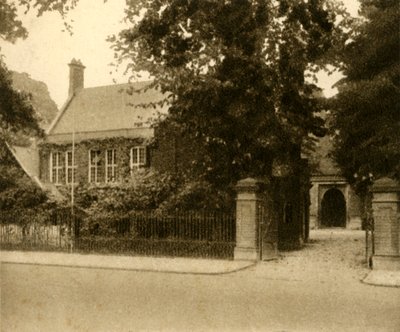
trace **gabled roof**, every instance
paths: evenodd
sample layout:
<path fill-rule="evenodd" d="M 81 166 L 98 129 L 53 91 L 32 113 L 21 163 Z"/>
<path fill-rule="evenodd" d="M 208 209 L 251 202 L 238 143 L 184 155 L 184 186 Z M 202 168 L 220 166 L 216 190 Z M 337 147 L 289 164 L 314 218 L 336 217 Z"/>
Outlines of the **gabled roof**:
<path fill-rule="evenodd" d="M 40 180 L 39 175 L 39 153 L 37 145 L 35 139 L 30 145 L 22 146 L 18 146 L 16 145 L 12 146 L 6 143 L 8 149 L 22 169 L 32 180 L 39 188 L 47 192 L 53 198 L 57 201 L 61 201 L 65 199 L 65 198 L 58 190 L 54 184 L 48 183 L 44 183 Z"/>
<path fill-rule="evenodd" d="M 21 146 L 14 145 L 12 146 L 6 142 L 7 147 L 17 162 L 25 173 L 42 189 L 44 189 L 43 184 L 39 180 L 39 156 L 37 146 L 35 141 L 31 141 L 29 145 Z"/>
<path fill-rule="evenodd" d="M 129 89 L 138 90 L 147 87 L 152 82 L 140 82 L 136 83 L 112 85 L 89 88 L 85 88 L 76 92 L 66 103 L 51 126 L 48 131 L 49 138 L 52 136 L 63 136 L 70 135 L 74 130 L 76 134 L 85 133 L 88 138 L 95 137 L 99 137 L 99 132 L 105 132 L 119 134 L 123 131 L 129 130 L 130 132 L 136 128 L 138 133 L 143 133 L 145 128 L 151 128 L 151 122 L 157 119 L 160 113 L 166 113 L 168 109 L 167 105 L 163 107 L 157 106 L 156 108 L 140 106 L 140 104 L 146 104 L 160 102 L 166 97 L 161 93 L 154 89 L 148 89 L 147 91 L 128 93 Z"/>

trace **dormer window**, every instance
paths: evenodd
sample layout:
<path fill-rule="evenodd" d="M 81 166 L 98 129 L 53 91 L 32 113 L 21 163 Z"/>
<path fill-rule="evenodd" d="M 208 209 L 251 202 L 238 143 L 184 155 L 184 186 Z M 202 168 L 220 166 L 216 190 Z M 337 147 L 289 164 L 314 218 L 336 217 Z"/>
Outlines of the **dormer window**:
<path fill-rule="evenodd" d="M 131 172 L 135 169 L 146 166 L 146 146 L 136 146 L 132 148 L 131 147 L 130 158 L 130 166 Z"/>

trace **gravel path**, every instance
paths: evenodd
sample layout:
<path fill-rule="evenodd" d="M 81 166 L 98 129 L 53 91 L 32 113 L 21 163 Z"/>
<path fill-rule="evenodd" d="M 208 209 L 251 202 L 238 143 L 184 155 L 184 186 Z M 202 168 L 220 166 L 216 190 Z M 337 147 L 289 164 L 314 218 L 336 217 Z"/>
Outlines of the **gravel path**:
<path fill-rule="evenodd" d="M 360 230 L 332 229 L 323 229 L 310 231 L 310 241 L 300 250 L 281 252 L 279 260 L 261 262 L 255 269 L 255 272 L 266 275 L 272 279 L 305 280 L 327 282 L 343 281 L 345 279 L 362 280 L 369 271 L 365 259 L 365 232 Z"/>

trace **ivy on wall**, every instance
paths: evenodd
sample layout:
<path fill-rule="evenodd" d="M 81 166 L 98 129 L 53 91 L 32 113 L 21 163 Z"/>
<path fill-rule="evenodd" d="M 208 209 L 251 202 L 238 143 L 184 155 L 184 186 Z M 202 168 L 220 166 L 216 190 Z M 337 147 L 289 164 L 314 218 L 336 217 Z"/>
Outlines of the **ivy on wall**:
<path fill-rule="evenodd" d="M 156 146 L 156 142 L 154 138 L 149 139 L 141 137 L 130 138 L 120 137 L 111 137 L 113 138 L 91 139 L 77 142 L 75 145 L 75 163 L 78 167 L 76 173 L 77 179 L 87 179 L 83 182 L 87 182 L 88 162 L 88 156 L 87 151 L 92 150 L 97 150 L 104 151 L 110 149 L 115 149 L 117 154 L 118 174 L 118 180 L 121 181 L 130 176 L 130 166 L 129 162 L 130 158 L 130 149 L 135 146 L 146 145 L 150 150 Z M 50 153 L 55 151 L 63 153 L 72 149 L 72 142 L 64 143 L 54 143 L 44 142 L 39 145 L 40 151 L 40 157 L 42 165 L 42 177 L 46 180 L 45 175 L 49 172 L 45 169 Z"/>

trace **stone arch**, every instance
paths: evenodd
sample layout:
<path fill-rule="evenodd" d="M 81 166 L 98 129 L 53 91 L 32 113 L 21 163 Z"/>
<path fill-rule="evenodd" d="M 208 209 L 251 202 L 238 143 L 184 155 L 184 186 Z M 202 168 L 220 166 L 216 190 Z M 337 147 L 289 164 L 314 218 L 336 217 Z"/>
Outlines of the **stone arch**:
<path fill-rule="evenodd" d="M 346 197 L 346 185 L 342 183 L 336 183 L 334 184 L 325 185 L 325 184 L 319 186 L 319 204 L 321 204 L 322 199 L 326 193 L 327 192 L 332 189 L 335 189 L 339 191 L 343 194 L 344 197 Z"/>
<path fill-rule="evenodd" d="M 321 227 L 346 227 L 346 218 L 347 220 L 346 211 L 346 200 L 341 190 L 335 188 L 331 188 L 326 191 L 323 196 L 321 203 Z"/>

